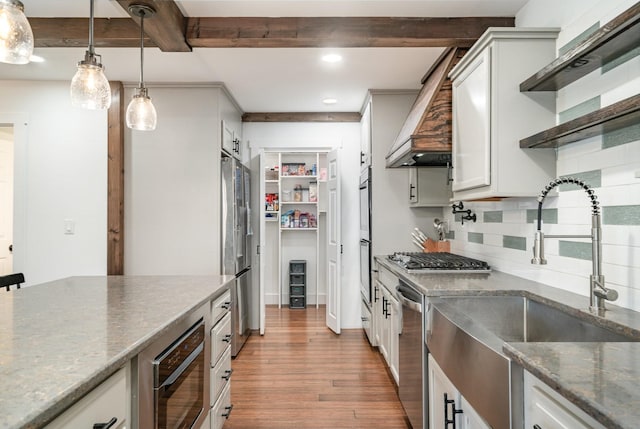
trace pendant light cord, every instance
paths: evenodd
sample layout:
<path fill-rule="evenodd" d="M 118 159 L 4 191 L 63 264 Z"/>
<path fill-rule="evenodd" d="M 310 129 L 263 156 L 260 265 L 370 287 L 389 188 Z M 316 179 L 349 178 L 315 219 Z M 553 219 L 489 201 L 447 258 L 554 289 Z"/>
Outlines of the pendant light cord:
<path fill-rule="evenodd" d="M 94 0 L 90 0 L 90 11 L 89 32 L 89 45 L 88 49 L 89 53 L 93 55 L 95 53 L 94 50 Z"/>
<path fill-rule="evenodd" d="M 140 25 L 140 44 L 141 48 L 140 55 L 140 61 L 141 65 L 140 70 L 140 89 L 144 88 L 144 71 L 143 73 L 144 67 L 144 21 L 145 13 L 146 12 L 142 11 L 140 17 L 141 20 Z"/>

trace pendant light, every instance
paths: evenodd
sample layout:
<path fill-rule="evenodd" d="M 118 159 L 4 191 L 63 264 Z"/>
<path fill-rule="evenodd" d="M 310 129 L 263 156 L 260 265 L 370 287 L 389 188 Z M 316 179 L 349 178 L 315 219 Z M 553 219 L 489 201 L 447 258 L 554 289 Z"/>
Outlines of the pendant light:
<path fill-rule="evenodd" d="M 94 110 L 101 109 L 108 109 L 111 103 L 111 90 L 107 79 L 103 72 L 103 67 L 101 63 L 101 56 L 95 53 L 94 48 L 94 40 L 93 36 L 94 28 L 94 0 L 90 0 L 89 46 L 85 54 L 85 59 L 77 63 L 77 71 L 72 80 L 71 85 L 71 102 L 73 106 Z"/>
<path fill-rule="evenodd" d="M 126 115 L 126 123 L 129 128 L 137 130 L 148 131 L 155 130 L 157 122 L 157 113 L 146 88 L 144 84 L 144 21 L 145 17 L 150 17 L 155 14 L 155 10 L 148 5 L 140 4 L 133 4 L 128 7 L 131 14 L 140 17 L 140 81 L 135 93 L 127 108 Z"/>
<path fill-rule="evenodd" d="M 0 62 L 12 64 L 28 64 L 34 48 L 34 40 L 32 30 L 24 13 L 24 5 L 18 0 L 0 0 Z"/>

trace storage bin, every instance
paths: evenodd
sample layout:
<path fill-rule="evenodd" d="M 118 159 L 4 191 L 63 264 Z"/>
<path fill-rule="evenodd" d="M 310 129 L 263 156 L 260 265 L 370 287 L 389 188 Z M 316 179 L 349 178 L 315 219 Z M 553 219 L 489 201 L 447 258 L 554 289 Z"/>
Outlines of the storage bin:
<path fill-rule="evenodd" d="M 295 286 L 297 285 L 292 285 L 290 288 L 290 292 L 291 296 L 293 296 L 304 297 L 305 293 L 305 286 L 301 285 Z"/>
<path fill-rule="evenodd" d="M 290 297 L 290 308 L 305 308 L 306 306 L 306 302 L 305 298 L 301 297 Z"/>
<path fill-rule="evenodd" d="M 290 285 L 305 285 L 305 275 L 303 274 L 290 274 Z"/>
<path fill-rule="evenodd" d="M 305 269 L 306 261 L 304 260 L 290 260 L 289 265 L 289 269 L 290 273 L 295 274 L 303 274 L 305 273 Z"/>

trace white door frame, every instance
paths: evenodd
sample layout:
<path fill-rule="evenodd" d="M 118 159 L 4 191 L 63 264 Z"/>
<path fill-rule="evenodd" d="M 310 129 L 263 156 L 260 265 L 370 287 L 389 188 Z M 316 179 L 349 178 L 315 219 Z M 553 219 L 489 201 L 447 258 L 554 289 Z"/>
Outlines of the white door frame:
<path fill-rule="evenodd" d="M 327 165 L 328 169 L 327 186 L 327 272 L 326 277 L 327 285 L 326 308 L 326 325 L 337 334 L 341 334 L 341 278 L 342 274 L 341 261 L 341 203 L 340 180 L 340 168 L 338 154 L 338 149 L 334 149 L 327 154 Z"/>
<path fill-rule="evenodd" d="M 28 114 L 24 113 L 8 112 L 0 112 L 0 125 L 13 127 L 14 155 L 14 184 L 13 231 L 13 251 L 12 255 L 14 272 L 27 272 L 27 257 L 28 253 L 27 244 L 27 203 L 28 199 L 27 180 L 28 133 Z M 27 273 L 25 283 L 30 282 Z"/>

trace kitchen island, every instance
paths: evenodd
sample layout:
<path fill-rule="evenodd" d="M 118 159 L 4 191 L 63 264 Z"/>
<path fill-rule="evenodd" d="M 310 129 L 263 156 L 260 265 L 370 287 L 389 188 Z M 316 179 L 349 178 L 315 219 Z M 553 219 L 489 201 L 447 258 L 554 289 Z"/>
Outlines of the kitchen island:
<path fill-rule="evenodd" d="M 72 277 L 3 293 L 0 298 L 0 428 L 35 428 L 42 427 L 126 364 L 154 341 L 190 315 L 194 310 L 209 302 L 227 288 L 232 276 L 100 276 L 96 277 Z"/>
<path fill-rule="evenodd" d="M 430 298 L 453 296 L 482 296 L 513 295 L 526 297 L 549 305 L 588 322 L 596 320 L 598 324 L 630 338 L 630 342 L 605 343 L 601 342 L 557 342 L 535 343 L 504 342 L 502 348 L 505 356 L 537 378 L 604 427 L 611 428 L 635 428 L 640 417 L 640 391 L 636 388 L 640 383 L 640 369 L 634 358 L 640 350 L 640 313 L 607 303 L 608 309 L 604 317 L 597 317 L 588 310 L 589 298 L 494 270 L 488 274 L 411 274 L 384 256 L 380 256 L 375 258 L 379 266 L 386 268 L 401 280 L 409 284 L 425 295 L 428 307 Z M 588 281 L 585 281 L 585 292 L 589 290 Z M 557 330 L 563 330 L 564 326 L 558 326 Z"/>

